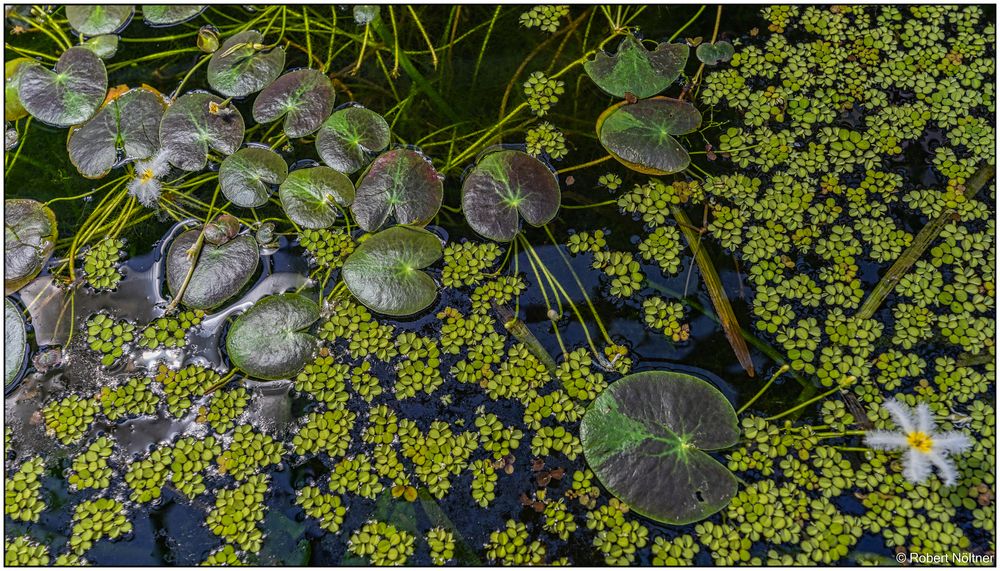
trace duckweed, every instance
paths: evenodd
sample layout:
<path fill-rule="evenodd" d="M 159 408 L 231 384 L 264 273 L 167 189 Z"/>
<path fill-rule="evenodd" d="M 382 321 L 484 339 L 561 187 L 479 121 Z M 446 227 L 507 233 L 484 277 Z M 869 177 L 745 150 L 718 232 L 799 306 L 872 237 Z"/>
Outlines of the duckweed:
<path fill-rule="evenodd" d="M 5 536 L 4 562 L 6 566 L 31 566 L 31 567 L 48 565 L 50 560 L 47 547 L 36 542 L 29 535 L 22 535 L 11 539 Z"/>
<path fill-rule="evenodd" d="M 241 550 L 253 553 L 259 552 L 263 539 L 263 534 L 257 525 L 263 520 L 265 511 L 265 497 L 269 483 L 269 476 L 265 474 L 255 474 L 234 488 L 227 488 L 219 491 L 213 509 L 207 514 L 206 525 L 210 531 Z"/>
<path fill-rule="evenodd" d="M 323 493 L 319 487 L 310 485 L 301 489 L 296 496 L 296 504 L 301 506 L 307 515 L 318 520 L 320 527 L 332 533 L 337 533 L 340 529 L 347 511 L 341 500 L 340 496 Z"/>
<path fill-rule="evenodd" d="M 236 427 L 231 440 L 226 448 L 218 456 L 219 471 L 231 475 L 238 481 L 243 481 L 267 467 L 281 463 L 284 450 L 283 444 L 274 440 L 270 435 L 255 431 L 251 425 L 245 424 Z"/>
<path fill-rule="evenodd" d="M 159 396 L 151 390 L 151 380 L 147 378 L 133 378 L 115 388 L 103 387 L 97 397 L 101 405 L 102 410 L 106 418 L 113 421 L 133 416 L 150 415 L 155 413 L 160 400 Z"/>
<path fill-rule="evenodd" d="M 110 367 L 123 356 L 127 344 L 134 340 L 135 325 L 127 320 L 114 321 L 107 313 L 97 313 L 86 321 L 87 343 L 90 349 L 101 354 L 101 364 L 106 367 Z"/>
<path fill-rule="evenodd" d="M 60 442 L 64 445 L 70 445 L 80 440 L 89 429 L 99 411 L 96 400 L 92 398 L 85 398 L 79 395 L 71 395 L 59 400 L 49 402 L 41 411 L 45 424 L 46 433 Z"/>
<path fill-rule="evenodd" d="M 154 350 L 161 347 L 169 348 L 177 348 L 185 346 L 187 331 L 200 324 L 205 315 L 203 310 L 191 310 L 182 312 L 175 316 L 166 316 L 156 319 L 145 328 L 139 336 L 138 345 L 149 350 Z"/>
<path fill-rule="evenodd" d="M 427 532 L 426 538 L 430 551 L 432 564 L 440 566 L 445 565 L 454 558 L 455 540 L 453 533 L 439 526 L 431 529 Z"/>
<path fill-rule="evenodd" d="M 86 282 L 96 290 L 112 290 L 116 288 L 122 276 L 117 267 L 122 258 L 124 243 L 121 239 L 104 238 L 85 252 L 83 262 L 83 266 Z"/>
<path fill-rule="evenodd" d="M 41 477 L 44 472 L 44 460 L 38 456 L 25 461 L 11 477 L 5 478 L 4 488 L 5 496 L 4 507 L 5 515 L 16 521 L 37 522 L 41 513 L 46 509 L 46 505 L 41 495 L 40 489 L 42 484 Z"/>
<path fill-rule="evenodd" d="M 113 540 L 132 532 L 132 523 L 128 520 L 124 505 L 115 499 L 102 497 L 96 499 L 84 501 L 77 505 L 74 511 L 72 526 L 72 532 L 69 538 L 68 545 L 71 552 L 81 554 L 87 551 L 96 542 L 104 538 Z"/>
<path fill-rule="evenodd" d="M 113 473 L 108 461 L 113 452 L 114 442 L 107 437 L 101 436 L 96 440 L 81 453 L 74 458 L 71 465 L 71 472 L 66 479 L 72 490 L 78 490 L 90 488 L 99 489 L 104 489 L 109 486 Z"/>
<path fill-rule="evenodd" d="M 408 559 L 414 552 L 414 537 L 406 531 L 399 530 L 393 525 L 379 521 L 369 521 L 352 535 L 348 543 L 348 550 L 356 555 L 367 558 L 373 566 L 392 566 L 405 565 Z"/>

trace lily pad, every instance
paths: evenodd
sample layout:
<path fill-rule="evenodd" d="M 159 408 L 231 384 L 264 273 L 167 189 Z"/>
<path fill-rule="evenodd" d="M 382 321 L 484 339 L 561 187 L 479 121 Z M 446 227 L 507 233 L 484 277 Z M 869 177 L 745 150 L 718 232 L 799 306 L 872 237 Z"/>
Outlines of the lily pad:
<path fill-rule="evenodd" d="M 223 194 L 235 205 L 247 208 L 259 207 L 266 203 L 274 185 L 282 184 L 288 174 L 288 168 L 285 160 L 269 148 L 252 146 L 240 149 L 223 161 L 219 171 L 219 180 Z"/>
<path fill-rule="evenodd" d="M 27 348 L 27 341 L 25 321 L 22 313 L 11 300 L 5 298 L 5 317 L 4 334 L 5 338 L 4 351 L 5 373 L 5 389 L 10 387 L 22 370 L 24 363 L 24 358 Z"/>
<path fill-rule="evenodd" d="M 159 147 L 158 128 L 166 105 L 160 95 L 144 88 L 136 88 L 128 91 L 109 102 L 87 123 L 71 130 L 67 145 L 70 159 L 82 175 L 88 178 L 99 178 L 105 176 L 120 159 L 145 159 L 155 154 Z"/>
<path fill-rule="evenodd" d="M 259 123 L 269 123 L 284 117 L 283 129 L 288 138 L 299 138 L 315 132 L 331 114 L 335 97 L 335 93 L 332 82 L 324 73 L 313 69 L 300 69 L 283 75 L 265 87 L 256 98 L 253 107 L 253 118 Z"/>
<path fill-rule="evenodd" d="M 15 121 L 28 115 L 21 103 L 18 95 L 19 73 L 22 65 L 27 64 L 38 64 L 34 59 L 21 57 L 5 62 L 5 92 L 4 99 L 5 121 Z"/>
<path fill-rule="evenodd" d="M 736 414 L 729 402 L 716 388 L 698 377 L 678 372 L 654 371 L 629 375 L 610 385 L 589 407 L 581 423 L 580 438 L 588 464 L 607 489 L 636 512 L 659 522 L 675 525 L 689 524 L 703 519 L 725 507 L 737 492 L 737 480 L 729 470 L 704 451 L 730 447 L 739 441 L 740 433 Z"/>
<path fill-rule="evenodd" d="M 207 72 L 209 84 L 214 90 L 228 97 L 244 97 L 261 90 L 279 76 L 284 66 L 285 52 L 283 47 L 266 48 L 263 44 L 263 36 L 258 32 L 251 29 L 228 38 L 210 59 Z"/>
<path fill-rule="evenodd" d="M 45 123 L 58 127 L 67 127 L 82 123 L 93 116 L 105 98 L 108 85 L 107 73 L 103 61 L 90 49 L 77 46 L 69 49 L 60 56 L 52 71 L 39 64 L 27 65 L 18 72 L 18 95 L 22 105 L 34 117 Z"/>
<path fill-rule="evenodd" d="M 729 61 L 735 53 L 733 45 L 727 41 L 719 41 L 714 43 L 704 43 L 699 45 L 696 50 L 696 56 L 699 60 L 707 65 L 714 66 L 721 62 Z"/>
<path fill-rule="evenodd" d="M 620 162 L 632 169 L 642 173 L 659 176 L 683 171 L 690 163 L 690 155 L 673 136 L 691 133 L 700 127 L 702 116 L 695 106 L 685 101 L 663 97 L 657 97 L 630 104 L 622 102 L 609 108 L 597 119 L 597 133 L 604 148 Z"/>
<path fill-rule="evenodd" d="M 345 262 L 342 271 L 344 281 L 351 293 L 367 307 L 377 312 L 393 316 L 407 316 L 422 311 L 434 302 L 437 292 L 437 285 L 431 277 L 421 270 L 436 262 L 444 253 L 439 237 L 424 229 L 408 226 L 396 226 L 373 235 L 361 243 Z"/>
<path fill-rule="evenodd" d="M 5 251 L 4 277 L 5 281 L 5 295 L 11 295 L 30 282 L 38 274 L 53 252 L 58 236 L 55 214 L 46 206 L 39 202 L 28 199 L 8 199 L 4 201 L 5 231 L 4 245 Z"/>
<path fill-rule="evenodd" d="M 597 53 L 594 60 L 589 61 L 584 64 L 585 71 L 600 88 L 611 95 L 621 98 L 630 93 L 640 99 L 650 97 L 659 93 L 665 89 L 679 77 L 688 59 L 689 49 L 686 44 L 660 43 L 651 51 L 647 50 L 637 38 L 629 34 L 621 43 L 616 54 L 612 55 L 602 52 Z"/>
<path fill-rule="evenodd" d="M 134 12 L 134 7 L 129 5 L 121 5 L 108 4 L 104 5 L 66 5 L 65 9 L 67 18 L 71 27 L 80 34 L 87 36 L 93 36 L 117 33 L 127 26 Z"/>
<path fill-rule="evenodd" d="M 298 294 L 290 293 L 266 297 L 256 303 L 234 322 L 229 332 L 226 345 L 230 359 L 241 370 L 254 377 L 271 380 L 293 377 L 313 357 L 318 340 L 305 330 L 320 317 L 319 308 L 312 300 Z"/>
<path fill-rule="evenodd" d="M 259 262 L 259 254 L 255 239 L 244 234 L 218 246 L 205 242 L 202 246 L 195 268 L 181 301 L 189 308 L 208 310 L 216 308 L 238 293 L 255 273 Z M 185 231 L 173 241 L 168 252 L 166 273 L 168 287 L 171 294 L 176 296 L 192 264 L 187 253 L 197 242 L 201 229 Z"/>
<path fill-rule="evenodd" d="M 544 163 L 522 151 L 512 150 L 499 150 L 483 156 L 464 180 L 462 190 L 463 211 L 471 227 L 482 236 L 496 241 L 509 242 L 520 232 L 520 217 L 533 226 L 541 226 L 552 220 L 558 212 L 561 202 L 561 193 L 557 177 Z"/>
<path fill-rule="evenodd" d="M 298 225 L 313 229 L 326 228 L 334 224 L 339 215 L 339 208 L 348 208 L 355 198 L 355 190 L 352 182 L 347 176 L 326 166 L 319 166 L 292 171 L 279 188 L 279 198 L 288 217 Z"/>
<path fill-rule="evenodd" d="M 374 160 L 358 184 L 356 198 L 351 208 L 360 227 L 369 232 L 380 230 L 393 217 L 397 223 L 421 226 L 426 225 L 437 214 L 443 199 L 443 184 L 441 175 L 436 171 L 428 159 L 418 152 L 407 149 L 396 149 L 382 154 Z"/>
<path fill-rule="evenodd" d="M 97 56 L 103 60 L 108 60 L 112 58 L 116 55 L 118 47 L 119 37 L 114 34 L 105 34 L 90 38 L 83 43 L 82 46 L 94 52 Z"/>
<path fill-rule="evenodd" d="M 177 5 L 142 5 L 142 14 L 145 22 L 149 25 L 157 27 L 163 27 L 175 25 L 189 20 L 200 14 L 207 7 L 204 5 L 189 5 L 179 4 Z"/>
<path fill-rule="evenodd" d="M 361 106 L 351 106 L 333 112 L 316 134 L 316 150 L 325 164 L 343 173 L 350 174 L 362 169 L 370 163 L 374 155 L 388 147 L 390 140 L 390 127 L 381 115 Z"/>
<path fill-rule="evenodd" d="M 184 94 L 168 107 L 161 120 L 159 131 L 161 148 L 166 151 L 169 162 L 178 168 L 189 171 L 200 171 L 206 167 L 209 148 L 226 155 L 233 154 L 242 144 L 245 129 L 243 118 L 233 104 L 219 105 L 224 101 L 217 96 L 202 92 Z"/>

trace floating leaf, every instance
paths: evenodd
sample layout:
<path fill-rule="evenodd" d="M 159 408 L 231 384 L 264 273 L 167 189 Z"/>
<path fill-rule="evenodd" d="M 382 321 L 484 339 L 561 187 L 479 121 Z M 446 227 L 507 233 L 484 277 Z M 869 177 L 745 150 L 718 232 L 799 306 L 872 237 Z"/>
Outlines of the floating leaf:
<path fill-rule="evenodd" d="M 703 519 L 725 507 L 737 492 L 737 480 L 729 470 L 702 450 L 722 449 L 737 444 L 740 436 L 735 412 L 726 398 L 715 388 L 700 378 L 679 372 L 655 371 L 629 375 L 610 385 L 589 407 L 581 423 L 580 438 L 588 464 L 607 489 L 636 512 L 659 522 L 675 525 L 689 524 Z"/>
<path fill-rule="evenodd" d="M 356 197 L 352 209 L 359 226 L 370 233 L 384 227 L 392 215 L 397 223 L 421 226 L 426 224 L 437 214 L 443 199 L 443 187 L 442 178 L 426 157 L 415 151 L 407 149 L 397 149 L 382 154 L 374 160 L 358 184 Z"/>
<path fill-rule="evenodd" d="M 707 65 L 714 66 L 721 62 L 729 61 L 733 56 L 735 52 L 732 44 L 726 41 L 720 41 L 712 44 L 704 43 L 698 46 L 696 50 L 696 56 L 699 60 Z"/>
<path fill-rule="evenodd" d="M 231 104 L 219 105 L 224 101 L 217 96 L 202 92 L 184 94 L 168 107 L 161 120 L 159 131 L 161 147 L 167 154 L 169 162 L 178 168 L 189 171 L 200 171 L 206 167 L 209 148 L 213 149 L 225 155 L 233 154 L 241 145 L 244 134 L 244 122 L 240 112 Z"/>
<path fill-rule="evenodd" d="M 493 240 L 505 242 L 512 240 L 520 230 L 520 217 L 534 226 L 541 226 L 552 220 L 558 212 L 561 202 L 560 187 L 555 174 L 542 162 L 524 152 L 515 150 L 499 150 L 486 155 L 480 159 L 464 181 L 462 189 L 463 211 L 471 227 L 482 236 Z"/>
<path fill-rule="evenodd" d="M 253 107 L 253 117 L 259 123 L 269 123 L 284 117 L 283 130 L 289 138 L 303 137 L 316 131 L 331 114 L 335 97 L 335 93 L 332 82 L 324 73 L 313 69 L 300 69 L 283 75 L 265 87 L 256 98 Z"/>
<path fill-rule="evenodd" d="M 18 87 L 19 81 L 18 74 L 23 64 L 38 64 L 34 59 L 21 57 L 5 62 L 5 97 L 4 101 L 5 115 L 5 121 L 15 121 L 28 115 L 28 113 L 21 104 L 18 94 Z"/>
<path fill-rule="evenodd" d="M 421 270 L 432 264 L 444 254 L 440 239 L 428 230 L 409 226 L 396 226 L 373 235 L 362 241 L 345 262 L 342 271 L 344 282 L 355 297 L 372 310 L 392 316 L 405 316 L 414 314 L 430 306 L 436 297 L 437 285 L 431 277 Z"/>
<path fill-rule="evenodd" d="M 219 306 L 240 291 L 256 271 L 259 260 L 258 248 L 252 237 L 244 235 L 218 246 L 208 243 L 203 243 L 195 268 L 181 301 L 189 308 L 208 310 Z M 169 290 L 175 297 L 188 273 L 191 263 L 189 252 L 198 240 L 201 229 L 183 232 L 171 244 L 167 257 L 167 281 Z"/>
<path fill-rule="evenodd" d="M 95 36 L 105 34 L 115 34 L 127 26 L 134 12 L 134 7 L 129 5 L 120 5 L 108 4 L 106 5 L 66 5 L 65 9 L 67 18 L 71 27 L 77 32 L 86 36 Z"/>
<path fill-rule="evenodd" d="M 621 43 L 616 54 L 612 55 L 602 52 L 596 54 L 595 59 L 584 64 L 585 71 L 602 90 L 616 97 L 625 97 L 628 92 L 641 99 L 656 95 L 665 89 L 678 78 L 687 61 L 689 49 L 685 44 L 659 43 L 653 51 L 647 50 L 637 38 L 629 34 Z"/>
<path fill-rule="evenodd" d="M 285 160 L 269 148 L 252 146 L 240 149 L 223 161 L 219 171 L 219 179 L 222 192 L 234 205 L 247 208 L 258 207 L 266 203 L 271 193 L 272 185 L 282 184 L 288 174 L 288 168 Z"/>
<path fill-rule="evenodd" d="M 390 127 L 383 117 L 375 112 L 360 106 L 350 106 L 334 112 L 320 128 L 316 136 L 316 149 L 323 162 L 334 169 L 347 174 L 353 173 L 368 165 L 374 155 L 387 147 L 390 142 Z"/>
<path fill-rule="evenodd" d="M 113 34 L 105 34 L 90 38 L 81 45 L 90 50 L 103 60 L 108 60 L 114 57 L 117 53 L 119 37 Z"/>
<path fill-rule="evenodd" d="M 109 102 L 87 123 L 71 130 L 67 145 L 70 159 L 82 175 L 89 178 L 104 177 L 121 158 L 122 153 L 126 159 L 146 159 L 158 151 L 158 129 L 165 105 L 161 96 L 145 88 L 136 88 L 126 92 Z"/>
<path fill-rule="evenodd" d="M 10 387 L 22 370 L 24 363 L 24 357 L 27 350 L 27 341 L 25 321 L 22 313 L 11 300 L 5 298 L 5 318 L 4 333 L 5 339 L 4 350 L 5 372 L 5 389 Z"/>
<path fill-rule="evenodd" d="M 597 133 L 604 148 L 625 166 L 642 173 L 659 176 L 683 171 L 690 163 L 690 155 L 673 136 L 691 133 L 701 125 L 701 113 L 690 103 L 666 97 L 656 97 L 631 104 L 622 102 L 609 108 L 597 119 Z"/>
<path fill-rule="evenodd" d="M 282 47 L 267 48 L 262 44 L 263 38 L 259 32 L 250 30 L 235 35 L 226 40 L 210 59 L 207 73 L 210 86 L 216 91 L 228 97 L 243 97 L 259 91 L 276 79 L 284 68 L 285 52 Z"/>
<path fill-rule="evenodd" d="M 9 199 L 4 201 L 5 231 L 4 245 L 5 251 L 4 277 L 5 281 L 5 295 L 11 295 L 27 284 L 38 274 L 53 252 L 58 235 L 55 215 L 48 207 L 39 202 L 28 199 Z"/>
<path fill-rule="evenodd" d="M 312 357 L 317 345 L 317 339 L 305 330 L 320 317 L 318 305 L 302 295 L 291 293 L 266 297 L 256 303 L 234 322 L 229 332 L 226 344 L 229 357 L 239 369 L 254 377 L 269 380 L 274 380 L 293 377 Z"/>
<path fill-rule="evenodd" d="M 93 116 L 105 98 L 108 85 L 106 69 L 101 59 L 89 49 L 80 46 L 70 48 L 60 56 L 52 72 L 39 64 L 27 65 L 18 72 L 18 96 L 25 109 L 34 117 L 48 124 L 58 127 L 67 127 L 82 123 Z"/>
<path fill-rule="evenodd" d="M 205 5 L 189 5 L 179 4 L 177 5 L 142 5 L 142 13 L 144 20 L 148 25 L 165 27 L 185 22 L 199 15 L 206 7 Z"/>
<path fill-rule="evenodd" d="M 347 208 L 355 198 L 355 189 L 349 178 L 336 170 L 323 166 L 294 170 L 279 187 L 279 198 L 286 213 L 291 220 L 300 226 L 317 229 L 331 227 L 339 215 L 339 208 Z"/>

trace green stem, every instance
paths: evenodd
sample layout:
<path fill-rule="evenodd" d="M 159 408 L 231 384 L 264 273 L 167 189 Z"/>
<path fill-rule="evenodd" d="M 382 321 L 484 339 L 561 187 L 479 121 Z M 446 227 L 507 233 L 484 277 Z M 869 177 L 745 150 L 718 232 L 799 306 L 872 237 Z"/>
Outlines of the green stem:
<path fill-rule="evenodd" d="M 765 419 L 770 422 L 784 417 L 792 413 L 805 407 L 828 397 L 842 390 L 854 382 L 857 378 L 850 376 L 837 386 L 817 396 L 803 402 L 777 415 Z"/>
<path fill-rule="evenodd" d="M 788 364 L 783 365 L 755 395 L 737 411 L 737 415 L 741 414 L 763 395 L 766 391 L 780 375 L 786 372 L 791 368 Z"/>

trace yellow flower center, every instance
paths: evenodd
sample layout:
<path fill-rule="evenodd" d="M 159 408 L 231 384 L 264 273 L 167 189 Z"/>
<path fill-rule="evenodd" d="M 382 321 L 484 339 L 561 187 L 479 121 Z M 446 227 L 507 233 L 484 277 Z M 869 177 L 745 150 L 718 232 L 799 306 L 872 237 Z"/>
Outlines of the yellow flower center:
<path fill-rule="evenodd" d="M 907 442 L 909 446 L 923 453 L 927 453 L 931 451 L 933 443 L 931 438 L 927 433 L 916 431 L 908 434 L 907 438 Z"/>
<path fill-rule="evenodd" d="M 141 172 L 140 180 L 143 184 L 147 183 L 154 177 L 154 173 L 152 169 L 146 169 Z"/>

